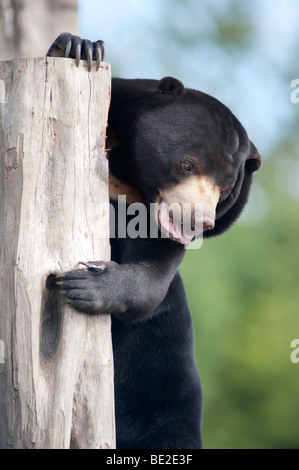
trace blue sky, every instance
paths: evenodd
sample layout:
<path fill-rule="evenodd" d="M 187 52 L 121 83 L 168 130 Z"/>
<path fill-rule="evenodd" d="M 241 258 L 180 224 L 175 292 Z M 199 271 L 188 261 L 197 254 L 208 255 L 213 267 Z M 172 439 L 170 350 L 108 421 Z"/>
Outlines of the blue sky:
<path fill-rule="evenodd" d="M 254 135 L 258 147 L 265 154 L 275 146 L 278 137 L 288 130 L 298 113 L 299 105 L 292 104 L 290 100 L 290 79 L 297 76 L 288 77 L 288 68 L 298 40 L 299 20 L 299 2 L 295 0 L 242 0 L 248 4 L 249 13 L 255 15 L 257 26 L 257 34 L 251 52 L 245 57 L 231 58 L 207 44 L 189 45 L 187 40 L 184 50 L 178 49 L 171 39 L 166 43 L 160 44 L 158 40 L 167 24 L 165 8 L 172 2 L 161 0 L 79 0 L 80 24 L 82 35 L 92 40 L 103 39 L 106 45 L 106 60 L 112 64 L 112 74 L 129 78 L 160 78 L 165 75 L 173 75 L 181 79 L 186 86 L 202 90 L 218 98 L 230 107 L 247 129 L 250 136 Z M 180 28 L 210 28 L 209 17 L 205 15 L 205 9 L 196 8 L 197 17 L 182 9 L 182 16 L 174 18 L 169 11 L 171 21 L 177 21 Z M 208 0 L 213 9 L 225 8 L 226 0 Z M 286 75 L 283 80 L 278 72 L 283 69 Z M 299 56 L 297 59 L 299 79 Z"/>

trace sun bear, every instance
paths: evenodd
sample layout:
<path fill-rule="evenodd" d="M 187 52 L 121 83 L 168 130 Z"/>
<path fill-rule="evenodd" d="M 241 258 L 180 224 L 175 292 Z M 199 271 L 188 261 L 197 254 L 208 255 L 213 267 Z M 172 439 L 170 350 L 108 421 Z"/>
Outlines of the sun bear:
<path fill-rule="evenodd" d="M 231 226 L 239 216 L 248 198 L 253 172 L 260 168 L 261 158 L 242 125 L 227 107 L 214 98 L 202 92 L 186 88 L 178 79 L 165 77 L 160 80 L 130 79 L 113 78 L 111 102 L 108 121 L 107 138 L 111 176 L 111 200 L 116 216 L 121 209 L 118 196 L 127 196 L 126 203 L 142 205 L 145 230 L 136 236 L 128 231 L 120 236 L 123 227 L 116 226 L 111 241 L 111 262 L 86 262 L 85 269 L 77 269 L 63 274 L 56 281 L 66 301 L 76 309 L 87 314 L 111 314 L 115 375 L 116 432 L 118 449 L 201 449 L 202 393 L 195 358 L 192 320 L 179 269 L 188 245 L 195 238 L 219 235 Z M 48 50 L 48 56 L 63 56 L 87 61 L 89 71 L 94 60 L 98 69 L 105 53 L 102 40 L 94 43 L 63 32 Z M 128 228 L 134 218 L 135 212 L 127 210 L 124 222 Z"/>

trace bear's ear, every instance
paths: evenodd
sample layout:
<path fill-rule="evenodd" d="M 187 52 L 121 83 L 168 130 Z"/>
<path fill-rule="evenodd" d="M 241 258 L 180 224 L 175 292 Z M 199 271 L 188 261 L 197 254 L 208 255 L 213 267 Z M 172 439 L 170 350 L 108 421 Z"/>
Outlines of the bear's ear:
<path fill-rule="evenodd" d="M 258 170 L 260 168 L 261 164 L 261 156 L 260 154 L 252 142 L 250 142 L 250 153 L 246 161 L 245 166 L 247 173 L 251 173 Z"/>
<path fill-rule="evenodd" d="M 180 95 L 184 93 L 185 89 L 183 83 L 177 79 L 172 77 L 164 77 L 159 81 L 158 88 L 162 93 L 165 93 L 175 95 Z"/>

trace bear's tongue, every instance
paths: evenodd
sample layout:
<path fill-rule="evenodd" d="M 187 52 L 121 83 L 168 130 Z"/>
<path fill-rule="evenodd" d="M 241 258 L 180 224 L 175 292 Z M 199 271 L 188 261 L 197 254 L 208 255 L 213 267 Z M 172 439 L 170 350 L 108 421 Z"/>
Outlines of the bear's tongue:
<path fill-rule="evenodd" d="M 182 224 L 174 221 L 170 218 L 167 204 L 163 201 L 159 206 L 159 214 L 158 216 L 161 227 L 175 239 L 184 245 L 189 243 L 194 237 L 194 233 L 184 233 L 184 229 Z"/>

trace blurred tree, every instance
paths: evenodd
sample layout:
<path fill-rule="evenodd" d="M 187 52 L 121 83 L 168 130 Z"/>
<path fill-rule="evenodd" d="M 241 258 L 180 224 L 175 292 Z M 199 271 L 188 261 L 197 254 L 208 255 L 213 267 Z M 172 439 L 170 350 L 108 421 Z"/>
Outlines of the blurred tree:
<path fill-rule="evenodd" d="M 252 19 L 253 8 L 251 3 L 247 2 L 239 2 L 235 0 L 225 0 L 222 2 L 212 2 L 209 0 L 202 0 L 200 3 L 193 0 L 177 0 L 174 2 L 168 0 L 169 8 L 164 9 L 165 15 L 162 28 L 166 28 L 165 32 L 168 36 L 173 38 L 185 51 L 187 45 L 188 51 L 192 46 L 197 47 L 204 39 L 205 45 L 210 42 L 220 47 L 222 52 L 235 50 L 240 51 L 240 49 L 250 47 L 255 25 Z M 186 23 L 185 18 L 190 25 L 190 28 L 186 28 Z M 171 7 L 172 16 L 167 15 Z M 197 21 L 189 21 L 194 17 Z"/>
<path fill-rule="evenodd" d="M 50 45 L 59 34 L 64 31 L 71 31 L 75 34 L 78 33 L 78 21 L 77 16 L 78 0 L 0 0 L 0 59 L 9 59 L 22 56 L 44 56 Z"/>

